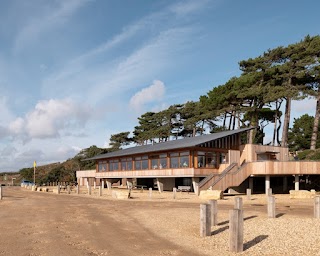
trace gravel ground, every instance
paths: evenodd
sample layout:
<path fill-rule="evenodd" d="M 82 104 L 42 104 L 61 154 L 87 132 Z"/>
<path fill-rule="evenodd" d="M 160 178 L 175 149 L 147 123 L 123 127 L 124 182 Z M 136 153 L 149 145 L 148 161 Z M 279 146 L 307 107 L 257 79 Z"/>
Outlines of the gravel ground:
<path fill-rule="evenodd" d="M 203 238 L 199 236 L 199 204 L 207 202 L 201 200 L 192 193 L 178 192 L 175 200 L 171 191 L 159 194 L 157 191 L 153 191 L 151 200 L 149 196 L 149 191 L 132 190 L 132 199 L 119 200 L 112 198 L 110 190 L 104 189 L 101 198 L 98 194 L 98 190 L 93 190 L 92 196 L 86 195 L 86 190 L 83 186 L 80 195 L 76 195 L 74 190 L 70 196 L 79 197 L 92 200 L 101 200 L 118 205 L 120 211 L 128 217 L 127 224 L 133 221 L 143 226 L 143 230 L 148 230 L 156 237 L 182 248 L 190 255 L 237 255 L 230 252 L 228 247 L 229 239 L 228 221 L 229 210 L 233 208 L 235 196 L 227 196 L 222 200 L 218 200 L 218 225 L 213 227 L 211 236 Z M 320 255 L 320 219 L 313 219 L 313 199 L 289 199 L 289 195 L 276 194 L 276 211 L 277 217 L 273 219 L 267 217 L 266 195 L 252 195 L 251 200 L 247 200 L 245 196 L 239 196 L 243 199 L 244 221 L 244 251 L 238 255 Z M 151 255 L 184 255 L 177 249 L 168 249 Z M 148 246 L 148 241 L 145 241 L 144 246 Z M 46 193 L 40 192 L 28 192 L 33 193 Z M 125 210 L 121 210 L 125 204 Z M 139 231 L 135 234 L 139 237 Z"/>

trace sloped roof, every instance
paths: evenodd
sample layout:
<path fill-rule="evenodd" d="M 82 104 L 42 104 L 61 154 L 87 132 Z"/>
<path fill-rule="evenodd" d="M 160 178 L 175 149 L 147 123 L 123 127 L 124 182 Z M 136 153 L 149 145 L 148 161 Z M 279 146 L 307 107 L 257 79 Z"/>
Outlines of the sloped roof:
<path fill-rule="evenodd" d="M 175 140 L 159 143 L 147 145 L 138 146 L 124 149 L 104 154 L 98 155 L 94 157 L 84 160 L 91 160 L 104 159 L 132 155 L 154 152 L 168 151 L 170 150 L 188 148 L 198 146 L 204 143 L 216 140 L 221 138 L 240 133 L 253 129 L 253 127 L 245 128 L 234 130 L 204 135 L 193 137 L 191 137 Z"/>

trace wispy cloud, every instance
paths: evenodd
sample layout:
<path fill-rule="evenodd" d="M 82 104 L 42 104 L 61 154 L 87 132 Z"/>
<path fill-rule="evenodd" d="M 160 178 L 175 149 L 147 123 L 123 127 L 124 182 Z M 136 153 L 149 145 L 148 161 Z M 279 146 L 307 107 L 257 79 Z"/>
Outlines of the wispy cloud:
<path fill-rule="evenodd" d="M 32 42 L 36 41 L 42 33 L 47 33 L 51 30 L 66 23 L 75 12 L 86 4 L 92 0 L 70 0 L 66 1 L 60 0 L 55 2 L 55 6 L 49 6 L 43 9 L 43 13 L 36 15 L 36 17 L 29 21 L 26 21 L 26 24 L 18 34 L 15 41 L 14 46 L 14 52 L 18 52 L 27 46 Z"/>

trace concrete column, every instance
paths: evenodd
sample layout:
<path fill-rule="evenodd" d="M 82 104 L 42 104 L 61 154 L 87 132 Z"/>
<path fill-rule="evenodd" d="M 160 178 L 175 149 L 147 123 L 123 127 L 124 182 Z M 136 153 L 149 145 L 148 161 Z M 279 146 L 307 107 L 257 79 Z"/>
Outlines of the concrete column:
<path fill-rule="evenodd" d="M 270 186 L 270 175 L 266 175 L 265 180 L 265 194 L 268 195 L 268 193 Z"/>
<path fill-rule="evenodd" d="M 88 189 L 89 187 L 89 178 L 86 178 L 86 185 Z"/>
<path fill-rule="evenodd" d="M 126 184 L 128 189 L 132 189 L 133 187 L 132 179 L 127 179 Z"/>
<path fill-rule="evenodd" d="M 288 189 L 288 185 L 287 176 L 284 176 L 283 179 L 283 192 L 286 192 Z"/>
<path fill-rule="evenodd" d="M 102 188 L 104 188 L 104 184 L 105 184 L 104 180 L 102 178 L 101 184 Z"/>
<path fill-rule="evenodd" d="M 249 188 L 251 191 L 252 194 L 253 192 L 253 178 L 251 177 L 249 177 Z"/>
<path fill-rule="evenodd" d="M 164 182 L 160 181 L 161 180 L 157 178 L 157 184 L 158 190 L 161 194 L 163 191 L 163 183 Z"/>
<path fill-rule="evenodd" d="M 298 191 L 299 189 L 299 175 L 295 175 L 295 190 Z"/>
<path fill-rule="evenodd" d="M 112 185 L 111 181 L 107 179 L 106 181 L 107 189 L 110 190 L 111 190 Z"/>
<path fill-rule="evenodd" d="M 199 185 L 198 186 L 199 182 L 199 178 L 192 178 L 192 183 L 194 191 L 194 193 L 198 196 L 200 194 Z"/>
<path fill-rule="evenodd" d="M 96 189 L 96 179 L 94 177 L 94 189 Z"/>

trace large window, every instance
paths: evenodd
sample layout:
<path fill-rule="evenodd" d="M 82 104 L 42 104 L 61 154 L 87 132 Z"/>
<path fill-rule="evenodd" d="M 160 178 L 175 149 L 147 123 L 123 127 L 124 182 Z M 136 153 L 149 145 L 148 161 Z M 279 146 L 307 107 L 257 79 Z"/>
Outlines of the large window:
<path fill-rule="evenodd" d="M 135 170 L 144 170 L 149 169 L 148 162 L 148 156 L 144 156 L 140 157 L 136 157 L 135 160 Z"/>
<path fill-rule="evenodd" d="M 199 168 L 203 167 L 212 168 L 217 168 L 217 156 L 215 152 L 203 152 L 199 151 L 198 153 L 197 151 L 198 157 L 198 162 L 197 164 Z"/>
<path fill-rule="evenodd" d="M 121 170 L 132 170 L 132 158 L 122 158 L 121 161 Z"/>
<path fill-rule="evenodd" d="M 98 164 L 98 172 L 103 172 L 107 171 L 107 161 L 99 161 Z"/>
<path fill-rule="evenodd" d="M 170 168 L 188 168 L 189 166 L 189 152 L 187 151 L 185 152 L 181 152 L 171 153 L 169 154 L 170 158 Z"/>
<path fill-rule="evenodd" d="M 115 171 L 119 169 L 119 161 L 117 160 L 110 160 L 109 163 L 109 170 L 111 171 Z"/>
<path fill-rule="evenodd" d="M 152 169 L 162 169 L 167 167 L 167 154 L 161 154 L 159 155 L 154 155 L 150 156 L 151 161 L 151 165 Z"/>

